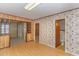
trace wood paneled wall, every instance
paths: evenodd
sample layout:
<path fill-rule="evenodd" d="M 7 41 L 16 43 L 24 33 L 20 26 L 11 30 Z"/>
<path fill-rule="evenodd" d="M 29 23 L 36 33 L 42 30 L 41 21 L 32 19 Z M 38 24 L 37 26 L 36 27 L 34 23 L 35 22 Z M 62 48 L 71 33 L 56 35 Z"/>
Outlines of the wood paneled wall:
<path fill-rule="evenodd" d="M 18 16 L 8 14 L 0 12 L 0 18 L 3 18 L 12 20 L 21 21 L 28 22 L 32 22 L 32 19 L 30 19 Z"/>
<path fill-rule="evenodd" d="M 30 35 L 27 37 L 31 37 L 31 40 L 34 40 L 34 30 L 33 32 L 34 26 L 33 28 L 34 24 L 33 23 L 35 22 L 31 19 L 26 18 L 18 16 L 13 15 L 0 12 L 0 18 L 3 19 L 1 18 L 6 19 L 8 19 L 10 22 L 12 20 L 17 21 L 21 21 L 25 23 L 29 23 L 31 23 L 29 24 L 28 24 L 29 26 L 28 30 L 30 30 L 27 32 L 30 32 L 26 35 Z M 30 24 L 31 24 L 32 24 L 31 26 Z M 31 33 L 31 31 L 32 31 L 32 32 Z"/>
<path fill-rule="evenodd" d="M 0 48 L 10 47 L 9 46 L 10 40 L 9 39 L 9 35 L 4 35 L 0 36 Z"/>

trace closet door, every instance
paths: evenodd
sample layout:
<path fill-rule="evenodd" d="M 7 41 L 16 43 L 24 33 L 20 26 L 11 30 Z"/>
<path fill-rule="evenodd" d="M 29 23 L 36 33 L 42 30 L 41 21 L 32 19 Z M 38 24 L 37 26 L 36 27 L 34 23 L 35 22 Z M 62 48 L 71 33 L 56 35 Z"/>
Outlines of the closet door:
<path fill-rule="evenodd" d="M 22 41 L 24 41 L 24 24 L 21 22 L 19 22 L 18 25 L 18 39 Z"/>
<path fill-rule="evenodd" d="M 17 22 L 13 21 L 10 23 L 10 38 L 13 39 L 17 39 Z"/>

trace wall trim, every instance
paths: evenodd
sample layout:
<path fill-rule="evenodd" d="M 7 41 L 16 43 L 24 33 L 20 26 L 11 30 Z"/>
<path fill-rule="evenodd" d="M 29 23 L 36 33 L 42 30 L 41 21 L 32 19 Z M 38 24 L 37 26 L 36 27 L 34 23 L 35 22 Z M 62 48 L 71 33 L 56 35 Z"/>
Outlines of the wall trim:
<path fill-rule="evenodd" d="M 46 43 L 39 42 L 39 43 L 47 46 L 52 48 L 56 48 L 54 46 Z"/>
<path fill-rule="evenodd" d="M 76 8 L 68 10 L 61 12 L 50 15 L 41 17 L 36 19 L 33 20 L 35 20 L 44 19 L 42 18 L 50 17 L 55 15 L 60 14 L 71 11 L 78 9 L 79 9 L 79 7 L 77 8 Z"/>
<path fill-rule="evenodd" d="M 72 56 L 79 56 L 78 54 L 70 52 L 71 51 L 64 51 L 67 53 L 72 54 Z"/>
<path fill-rule="evenodd" d="M 15 17 L 18 17 L 30 20 L 33 20 L 25 17 L 14 15 L 8 13 L 0 12 L 0 14 L 3 14 Z"/>

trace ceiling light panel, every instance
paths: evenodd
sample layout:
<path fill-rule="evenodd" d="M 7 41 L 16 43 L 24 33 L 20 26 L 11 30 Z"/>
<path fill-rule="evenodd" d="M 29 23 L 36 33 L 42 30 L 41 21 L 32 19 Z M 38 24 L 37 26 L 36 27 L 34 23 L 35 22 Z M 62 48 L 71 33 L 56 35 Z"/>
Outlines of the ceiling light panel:
<path fill-rule="evenodd" d="M 31 10 L 40 4 L 41 3 L 30 3 L 28 4 L 24 7 L 24 8 L 29 11 Z"/>

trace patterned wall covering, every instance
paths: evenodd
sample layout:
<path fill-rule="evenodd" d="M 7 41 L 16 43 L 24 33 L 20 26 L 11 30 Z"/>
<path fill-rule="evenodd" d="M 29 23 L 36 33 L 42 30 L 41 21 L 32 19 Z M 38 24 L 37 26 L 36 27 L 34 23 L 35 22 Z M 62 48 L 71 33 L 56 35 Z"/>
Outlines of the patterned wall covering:
<path fill-rule="evenodd" d="M 55 43 L 54 40 L 55 40 L 54 37 L 55 39 L 54 33 L 55 35 L 54 31 L 55 32 L 54 30 L 56 29 L 52 27 L 56 27 L 54 25 L 55 22 L 51 19 L 54 17 L 47 17 L 43 19 L 42 19 L 38 21 L 37 19 L 36 22 L 39 22 L 39 28 L 40 26 L 39 31 L 39 42 L 43 44 L 47 45 L 51 47 L 55 47 Z M 53 32 L 52 33 L 52 31 L 53 31 Z"/>
<path fill-rule="evenodd" d="M 62 13 L 61 14 L 57 14 L 53 16 L 42 18 L 35 21 L 38 22 L 39 22 L 40 26 L 40 35 L 39 33 L 40 40 L 39 38 L 40 43 L 47 45 L 54 48 L 55 46 L 55 20 L 64 19 L 65 19 L 65 52 L 68 52 L 74 55 L 79 55 L 79 9 L 75 9 L 77 10 L 74 10 Z"/>

